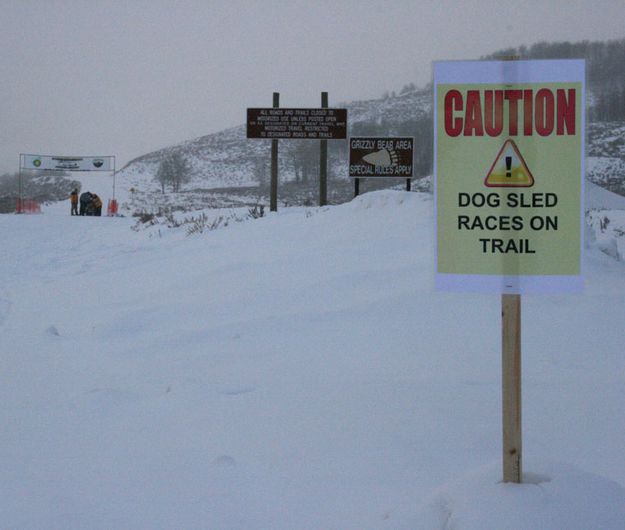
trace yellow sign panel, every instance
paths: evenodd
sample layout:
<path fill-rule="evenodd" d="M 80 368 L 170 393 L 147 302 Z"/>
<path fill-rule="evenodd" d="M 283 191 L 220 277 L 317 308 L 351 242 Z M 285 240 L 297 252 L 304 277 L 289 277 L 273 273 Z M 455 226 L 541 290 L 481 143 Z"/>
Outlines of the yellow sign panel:
<path fill-rule="evenodd" d="M 455 61 L 435 63 L 434 76 L 435 120 L 435 193 L 437 236 L 436 285 L 445 290 L 471 290 L 512 293 L 579 291 L 583 285 L 582 265 L 585 74 L 584 60 L 543 61 Z"/>
<path fill-rule="evenodd" d="M 513 140 L 508 139 L 503 145 L 493 163 L 486 177 L 484 182 L 487 187 L 530 187 L 534 185 L 534 179 L 526 164 L 524 159 Z"/>

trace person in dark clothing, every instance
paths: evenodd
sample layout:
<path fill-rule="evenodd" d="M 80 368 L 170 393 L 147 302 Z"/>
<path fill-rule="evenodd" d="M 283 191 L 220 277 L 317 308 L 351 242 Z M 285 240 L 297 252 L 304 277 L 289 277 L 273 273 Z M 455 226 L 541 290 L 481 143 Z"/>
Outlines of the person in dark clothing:
<path fill-rule="evenodd" d="M 92 193 L 92 202 L 94 210 L 94 215 L 99 216 L 101 216 L 102 208 L 102 202 L 98 195 L 94 193 L 93 195 Z"/>
<path fill-rule="evenodd" d="M 93 215 L 93 213 L 89 213 L 89 211 L 92 207 L 92 194 L 87 191 L 80 195 L 80 216 L 89 215 Z"/>

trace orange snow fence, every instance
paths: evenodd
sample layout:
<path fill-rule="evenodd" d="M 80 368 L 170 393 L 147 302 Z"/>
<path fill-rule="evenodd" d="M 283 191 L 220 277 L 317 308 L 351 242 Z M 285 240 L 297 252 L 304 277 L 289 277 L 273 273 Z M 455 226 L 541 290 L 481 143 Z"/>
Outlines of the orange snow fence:
<path fill-rule="evenodd" d="M 118 209 L 118 204 L 116 199 L 113 199 L 108 201 L 107 214 L 109 216 L 113 216 L 117 215 Z"/>
<path fill-rule="evenodd" d="M 16 206 L 16 213 L 21 214 L 21 213 L 30 214 L 40 214 L 41 212 L 40 204 L 37 201 L 29 199 L 17 199 Z"/>

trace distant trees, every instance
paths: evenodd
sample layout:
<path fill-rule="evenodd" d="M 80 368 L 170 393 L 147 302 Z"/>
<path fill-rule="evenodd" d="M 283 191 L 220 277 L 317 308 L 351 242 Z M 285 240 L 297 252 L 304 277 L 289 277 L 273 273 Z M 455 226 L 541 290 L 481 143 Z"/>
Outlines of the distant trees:
<path fill-rule="evenodd" d="M 189 182 L 191 178 L 190 169 L 187 162 L 180 153 L 175 152 L 166 155 L 162 158 L 155 176 L 161 187 L 163 194 L 167 185 L 171 186 L 173 192 L 178 192 L 183 184 Z"/>
<path fill-rule="evenodd" d="M 616 87 L 611 90 L 605 90 L 599 93 L 596 97 L 596 102 L 590 110 L 590 119 L 593 121 L 616 121 L 625 120 L 625 86 L 620 89 Z"/>
<path fill-rule="evenodd" d="M 285 181 L 290 181 L 300 184 L 311 184 L 318 181 L 319 174 L 320 154 L 319 141 L 311 140 L 282 140 L 279 149 L 279 179 Z M 270 162 L 269 151 L 265 153 L 253 156 L 251 160 L 251 166 L 255 180 L 262 186 L 268 186 L 270 182 Z M 345 141 L 333 141 L 328 144 L 328 166 L 331 167 L 333 159 L 344 157 L 344 153 L 337 154 L 336 144 L 340 144 L 341 151 L 345 150 Z M 333 173 L 329 171 L 328 179 L 333 179 Z"/>
<path fill-rule="evenodd" d="M 403 86 L 401 90 L 400 91 L 400 95 L 403 95 L 417 90 L 417 85 L 416 87 L 415 83 L 411 82 Z"/>
<path fill-rule="evenodd" d="M 70 179 L 70 174 L 59 171 L 49 171 L 41 172 L 23 170 L 21 176 L 21 187 L 20 183 L 20 173 L 6 173 L 0 176 L 0 213 L 6 213 L 15 209 L 16 200 L 19 196 L 20 186 L 23 198 L 32 199 L 40 202 L 68 200 L 72 189 L 76 188 L 80 189 L 80 182 Z"/>
<path fill-rule="evenodd" d="M 416 119 L 408 120 L 398 123 L 392 134 L 399 136 L 411 136 L 415 138 L 414 146 L 413 173 L 416 178 L 423 177 L 431 174 L 433 169 L 433 159 L 432 155 L 433 149 L 433 117 L 431 113 Z"/>
<path fill-rule="evenodd" d="M 625 38 L 605 41 L 557 42 L 553 43 L 545 42 L 540 42 L 528 47 L 511 48 L 500 50 L 482 59 L 495 59 L 504 55 L 515 55 L 523 59 L 574 59 L 581 58 L 586 59 L 588 82 L 588 87 L 595 96 L 594 101 L 589 108 L 589 117 L 591 121 L 616 121 L 625 119 Z"/>
<path fill-rule="evenodd" d="M 255 179 L 259 185 L 264 186 L 269 186 L 270 181 L 269 168 L 269 164 L 268 157 L 261 154 L 254 157 L 251 162 L 252 163 L 253 173 Z"/>
<path fill-rule="evenodd" d="M 294 172 L 296 182 L 306 183 L 311 180 L 317 177 L 319 173 L 319 143 L 314 141 L 299 140 L 295 143 L 292 152 L 292 165 Z"/>
<path fill-rule="evenodd" d="M 522 59 L 576 59 L 583 58 L 587 60 L 589 85 L 594 88 L 598 85 L 616 85 L 621 86 L 625 80 L 625 38 L 605 41 L 555 42 L 539 42 L 529 47 L 524 46 L 503 49 L 483 57 L 483 59 L 495 59 L 502 56 L 509 55 L 518 56 Z"/>

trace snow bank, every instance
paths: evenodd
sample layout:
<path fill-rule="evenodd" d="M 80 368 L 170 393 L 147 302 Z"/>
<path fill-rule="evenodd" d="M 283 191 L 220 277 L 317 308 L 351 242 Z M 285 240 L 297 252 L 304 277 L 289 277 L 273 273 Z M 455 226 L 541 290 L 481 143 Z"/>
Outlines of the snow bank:
<path fill-rule="evenodd" d="M 624 486 L 623 445 L 625 438 L 623 320 L 625 313 L 625 270 L 622 264 L 591 247 L 586 255 L 587 286 L 584 295 L 528 296 L 523 299 L 524 458 L 560 459 L 588 472 L 551 464 L 527 465 L 531 485 L 500 485 L 498 466 L 484 468 L 501 453 L 500 296 L 434 292 L 434 236 L 432 195 L 386 191 L 362 195 L 348 204 L 318 208 L 292 208 L 187 237 L 184 227 L 131 230 L 137 219 L 125 217 L 70 217 L 68 204 L 36 216 L 0 215 L 0 389 L 0 527 L 15 530 L 123 529 L 184 530 L 476 530 L 479 518 L 496 511 L 479 530 L 505 530 L 496 524 L 508 517 L 522 529 L 544 517 L 533 529 L 572 530 L 557 523 L 595 522 L 583 530 L 613 530 L 612 519 L 623 505 L 622 492 L 610 480 Z M 474 468 L 478 474 L 452 482 Z"/>
<path fill-rule="evenodd" d="M 420 530 L 587 530 L 623 530 L 625 526 L 625 489 L 618 484 L 603 477 L 583 471 L 567 463 L 544 462 L 530 467 L 531 471 L 524 473 L 523 484 L 501 483 L 501 464 L 494 464 L 466 475 L 439 488 L 422 507 L 414 524 L 406 525 L 405 529 Z"/>
<path fill-rule="evenodd" d="M 625 197 L 619 195 L 599 186 L 588 180 L 585 181 L 585 203 L 584 205 L 587 210 L 592 209 L 618 209 L 625 210 Z"/>
<path fill-rule="evenodd" d="M 373 209 L 378 211 L 381 215 L 386 211 L 397 211 L 397 208 L 414 206 L 419 200 L 428 200 L 428 195 L 422 194 L 416 194 L 406 193 L 402 191 L 390 190 L 382 190 L 384 191 L 373 192 L 364 194 L 357 197 L 347 204 L 349 209 L 356 212 L 360 211 Z"/>
<path fill-rule="evenodd" d="M 586 233 L 587 247 L 594 246 L 609 256 L 619 261 L 625 261 L 625 209 L 621 210 L 617 210 L 601 209 L 588 211 L 586 222 L 588 229 Z"/>
<path fill-rule="evenodd" d="M 620 180 L 625 172 L 625 161 L 618 157 L 613 157 L 603 156 L 599 157 L 593 156 L 586 157 L 586 173 L 588 180 L 598 184 L 603 183 L 607 184 L 610 180 L 615 179 Z"/>

